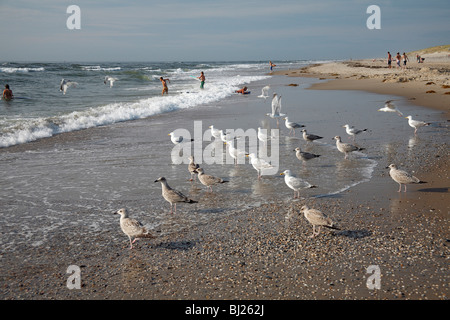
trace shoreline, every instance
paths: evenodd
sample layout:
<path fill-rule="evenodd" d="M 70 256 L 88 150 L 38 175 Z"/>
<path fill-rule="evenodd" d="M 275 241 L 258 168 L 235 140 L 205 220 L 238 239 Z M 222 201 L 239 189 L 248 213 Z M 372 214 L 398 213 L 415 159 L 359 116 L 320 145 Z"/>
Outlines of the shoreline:
<path fill-rule="evenodd" d="M 124 151 L 136 164 L 132 185 L 142 185 L 146 193 L 137 193 L 137 189 L 115 200 L 100 198 L 92 202 L 92 208 L 102 208 L 104 212 L 92 209 L 85 213 L 96 219 L 107 217 L 108 221 L 94 234 L 87 223 L 73 230 L 70 226 L 54 229 L 43 246 L 20 245 L 16 251 L 3 253 L 0 257 L 4 272 L 0 284 L 3 291 L 1 299 L 96 299 L 223 300 L 227 299 L 272 300 L 384 300 L 449 299 L 448 251 L 450 235 L 448 225 L 448 170 L 442 170 L 445 163 L 448 169 L 448 141 L 426 144 L 428 135 L 423 135 L 413 156 L 408 156 L 409 148 L 403 140 L 410 137 L 409 130 L 387 146 L 400 154 L 396 158 L 410 158 L 409 168 L 417 169 L 416 174 L 429 183 L 424 185 L 408 187 L 408 193 L 396 193 L 397 185 L 389 177 L 383 161 L 375 168 L 370 180 L 336 195 L 318 198 L 308 197 L 293 201 L 291 191 L 285 185 L 280 196 L 267 199 L 262 198 L 237 204 L 232 194 L 223 188 L 210 195 L 198 190 L 197 197 L 213 204 L 208 206 L 202 200 L 198 207 L 180 206 L 180 214 L 174 215 L 162 214 L 159 218 L 175 223 L 183 223 L 186 215 L 200 212 L 217 217 L 207 223 L 188 226 L 177 232 L 165 233 L 156 228 L 157 239 L 137 241 L 135 249 L 129 250 L 128 238 L 121 232 L 116 217 L 106 215 L 119 206 L 132 206 L 134 217 L 141 216 L 145 222 L 152 221 L 150 214 L 167 212 L 167 203 L 160 199 L 160 188 L 147 187 L 147 181 L 137 181 L 141 166 L 150 169 L 145 175 L 152 175 L 150 162 L 144 161 L 158 145 L 147 142 L 149 136 L 169 150 L 172 145 L 166 144 L 168 127 L 190 127 L 197 118 L 197 111 L 184 110 L 170 114 L 52 137 L 25 146 L 13 147 L 10 159 L 32 150 L 47 151 L 59 144 L 64 150 L 75 142 L 81 145 L 80 150 L 93 150 L 103 145 L 105 149 L 118 148 L 118 154 Z M 253 104 L 236 96 L 233 103 L 224 100 L 222 108 L 204 106 L 201 119 L 224 127 L 231 121 L 242 127 L 247 122 L 255 127 L 255 115 L 269 108 L 258 101 Z M 342 230 L 323 230 L 316 238 L 310 238 L 312 227 L 298 211 L 305 204 L 327 213 Z M 285 98 L 283 108 L 295 112 L 294 102 L 303 98 L 304 91 L 287 85 L 288 81 L 273 79 Z M 68 266 L 74 264 L 81 267 L 81 290 L 69 290 L 66 286 Z M 378 265 L 381 270 L 381 290 L 367 288 L 368 266 Z M 276 177 L 268 177 L 252 184 L 253 191 L 242 190 L 243 195 L 261 195 Z M 125 166 L 121 159 L 107 158 L 105 162 L 112 168 L 129 168 L 130 162 Z M 150 203 L 144 197 L 153 190 L 158 196 L 158 202 Z M 215 211 L 220 204 L 228 214 L 222 217 Z M 166 171 L 186 171 L 168 164 Z M 344 160 L 338 164 L 343 173 L 347 170 Z M 373 136 L 360 139 L 373 145 Z M 293 150 L 288 139 L 286 149 Z M 22 232 L 8 229 L 8 234 Z M 63 197 L 62 206 L 68 200 Z"/>

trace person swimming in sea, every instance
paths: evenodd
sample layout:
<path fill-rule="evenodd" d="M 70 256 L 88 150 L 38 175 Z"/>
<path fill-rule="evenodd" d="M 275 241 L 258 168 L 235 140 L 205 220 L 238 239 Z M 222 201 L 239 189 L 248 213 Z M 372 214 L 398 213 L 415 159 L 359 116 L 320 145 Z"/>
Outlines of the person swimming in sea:
<path fill-rule="evenodd" d="M 5 88 L 2 95 L 2 99 L 6 100 L 10 100 L 14 99 L 14 97 L 13 93 L 8 84 L 7 85 L 6 83 Z"/>
<path fill-rule="evenodd" d="M 248 89 L 245 85 L 242 89 L 234 91 L 236 92 L 234 93 L 239 93 L 244 94 L 248 93 L 247 90 Z"/>

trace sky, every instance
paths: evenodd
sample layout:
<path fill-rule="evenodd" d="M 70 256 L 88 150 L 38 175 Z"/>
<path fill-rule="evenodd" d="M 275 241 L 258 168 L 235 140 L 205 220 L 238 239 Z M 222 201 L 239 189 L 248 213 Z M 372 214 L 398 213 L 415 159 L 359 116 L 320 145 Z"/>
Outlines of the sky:
<path fill-rule="evenodd" d="M 246 61 L 322 59 L 352 59 L 385 57 L 387 52 L 406 52 L 438 45 L 450 44 L 450 0 L 444 0 L 307 0 L 167 0 L 163 1 L 145 0 L 108 0 L 38 0 L 0 0 L 0 61 L 41 61 L 45 62 L 68 61 L 78 62 L 89 61 L 119 62 L 136 61 Z M 369 5 L 377 5 L 380 9 L 380 29 L 369 29 L 366 24 L 374 12 L 366 13 Z M 80 8 L 78 19 L 73 21 L 74 12 L 66 10 L 71 5 L 76 5 Z M 80 29 L 68 29 L 68 22 L 80 21 Z"/>

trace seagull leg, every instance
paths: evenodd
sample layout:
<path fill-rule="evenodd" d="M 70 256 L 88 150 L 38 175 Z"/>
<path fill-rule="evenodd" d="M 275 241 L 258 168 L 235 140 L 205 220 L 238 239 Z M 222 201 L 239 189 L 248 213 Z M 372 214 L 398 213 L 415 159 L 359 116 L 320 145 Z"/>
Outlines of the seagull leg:
<path fill-rule="evenodd" d="M 313 224 L 313 233 L 310 237 L 310 238 L 314 238 L 315 236 L 315 227 Z"/>
<path fill-rule="evenodd" d="M 396 192 L 401 192 L 402 185 L 399 183 L 399 190 Z"/>

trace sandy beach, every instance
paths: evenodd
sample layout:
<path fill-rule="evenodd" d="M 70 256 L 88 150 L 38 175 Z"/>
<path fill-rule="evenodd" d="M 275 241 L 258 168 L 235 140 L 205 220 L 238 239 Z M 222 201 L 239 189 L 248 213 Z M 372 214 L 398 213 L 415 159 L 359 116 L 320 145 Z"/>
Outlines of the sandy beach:
<path fill-rule="evenodd" d="M 20 245 L 1 254 L 2 276 L 0 280 L 1 299 L 10 300 L 34 299 L 79 300 L 105 299 L 188 300 L 446 300 L 449 296 L 448 252 L 450 244 L 448 183 L 449 179 L 448 116 L 450 105 L 449 82 L 450 61 L 443 58 L 435 62 L 429 57 L 419 66 L 411 56 L 407 70 L 387 70 L 384 61 L 361 60 L 317 65 L 298 70 L 276 71 L 272 86 L 286 98 L 286 106 L 303 99 L 307 90 L 356 90 L 382 95 L 401 99 L 416 106 L 420 110 L 430 110 L 435 123 L 415 137 L 411 130 L 397 131 L 390 121 L 407 121 L 391 114 L 384 114 L 387 123 L 382 125 L 395 139 L 388 143 L 380 143 L 375 133 L 358 139 L 373 152 L 372 158 L 379 161 L 369 180 L 334 196 L 314 197 L 305 194 L 298 200 L 293 200 L 291 191 L 284 186 L 282 196 L 276 197 L 271 184 L 277 178 L 263 178 L 261 182 L 252 182 L 250 191 L 227 191 L 226 187 L 217 189 L 212 195 L 192 189 L 188 192 L 200 200 L 197 207 L 179 206 L 180 215 L 162 215 L 170 223 L 187 225 L 179 232 L 154 229 L 155 239 L 137 241 L 135 249 L 129 250 L 128 238 L 120 231 L 118 218 L 110 212 L 123 206 L 136 207 L 135 216 L 143 220 L 154 219 L 153 213 L 167 210 L 167 202 L 147 203 L 144 191 L 160 194 L 160 188 L 146 189 L 154 180 L 153 164 L 142 161 L 155 147 L 142 138 L 151 134 L 160 146 L 168 136 L 162 126 L 187 127 L 195 120 L 204 120 L 224 128 L 226 121 L 235 121 L 236 125 L 255 125 L 252 121 L 256 112 L 261 112 L 260 104 L 233 99 L 233 104 L 225 101 L 219 110 L 204 106 L 200 114 L 188 110 L 137 121 L 70 133 L 23 145 L 8 148 L 8 158 L 14 159 L 33 152 L 49 150 L 75 142 L 84 148 L 108 144 L 149 172 L 147 181 L 140 179 L 142 173 L 125 167 L 121 159 L 104 159 L 108 165 L 123 166 L 123 178 L 132 181 L 143 193 L 126 193 L 125 197 L 113 200 L 99 199 L 93 206 L 105 206 L 104 212 L 76 212 L 80 216 L 85 213 L 93 220 L 97 214 L 103 218 L 111 213 L 111 222 L 92 232 L 89 225 L 53 229 L 44 246 Z M 336 223 L 341 230 L 322 230 L 319 236 L 311 238 L 312 227 L 298 211 L 304 204 L 326 212 Z M 397 193 L 398 185 L 392 181 L 385 166 L 396 159 L 427 184 L 409 186 L 407 193 Z M 68 265 L 78 265 L 81 270 L 81 289 L 67 289 Z M 216 214 L 218 218 L 190 225 L 188 215 L 201 214 Z M 369 288 L 373 265 L 380 270 L 381 284 L 379 289 Z M 349 169 L 348 162 L 341 160 L 336 167 L 343 172 Z M 239 176 L 241 168 L 226 172 L 227 177 Z M 175 182 L 187 190 L 186 176 Z M 286 139 L 286 149 L 292 150 L 291 140 Z M 14 230 L 4 234 L 10 237 L 21 230 Z M 251 90 L 259 93 L 263 82 Z M 139 148 L 127 147 L 131 143 L 139 144 Z M 167 172 L 175 171 L 173 166 L 167 165 Z M 311 81 L 298 87 L 289 85 Z M 60 200 L 63 206 L 69 201 L 65 198 Z M 327 132 L 327 141 L 333 136 Z"/>

